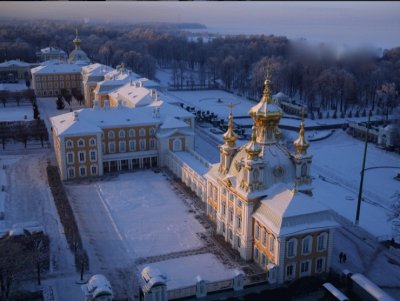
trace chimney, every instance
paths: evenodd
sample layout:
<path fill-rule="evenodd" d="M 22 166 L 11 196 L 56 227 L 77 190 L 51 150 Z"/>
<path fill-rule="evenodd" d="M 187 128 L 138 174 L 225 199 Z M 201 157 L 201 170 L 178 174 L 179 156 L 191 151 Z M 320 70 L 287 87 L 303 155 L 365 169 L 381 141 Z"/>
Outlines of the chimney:
<path fill-rule="evenodd" d="M 74 111 L 74 121 L 78 121 L 79 119 L 78 112 L 76 111 Z"/>

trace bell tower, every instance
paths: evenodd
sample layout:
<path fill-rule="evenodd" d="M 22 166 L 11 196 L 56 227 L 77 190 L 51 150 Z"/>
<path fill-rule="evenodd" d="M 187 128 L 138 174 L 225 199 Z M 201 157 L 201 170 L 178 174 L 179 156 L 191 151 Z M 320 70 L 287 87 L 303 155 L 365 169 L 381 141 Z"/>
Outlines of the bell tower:
<path fill-rule="evenodd" d="M 244 162 L 244 168 L 243 179 L 241 183 L 241 188 L 248 192 L 264 189 L 263 180 L 263 170 L 264 164 L 263 160 L 260 156 L 262 149 L 257 140 L 257 130 L 254 125 L 252 128 L 251 140 L 246 144 L 245 149 L 247 156 Z"/>
<path fill-rule="evenodd" d="M 228 119 L 228 128 L 226 132 L 223 136 L 225 142 L 224 144 L 220 146 L 220 161 L 219 172 L 223 175 L 224 175 L 228 172 L 232 162 L 233 157 L 234 157 L 238 150 L 238 148 L 236 145 L 237 136 L 234 132 L 233 127 L 233 116 L 232 111 L 233 105 L 231 104 L 228 106 L 230 107 L 230 111 Z"/>
<path fill-rule="evenodd" d="M 295 149 L 295 153 L 293 157 L 294 159 L 296 172 L 295 177 L 295 183 L 297 190 L 302 191 L 302 190 L 306 191 L 311 192 L 311 170 L 312 156 L 306 153 L 309 146 L 309 144 L 306 140 L 304 133 L 305 132 L 304 117 L 304 111 L 303 116 L 300 125 L 299 136 L 293 143 Z"/>

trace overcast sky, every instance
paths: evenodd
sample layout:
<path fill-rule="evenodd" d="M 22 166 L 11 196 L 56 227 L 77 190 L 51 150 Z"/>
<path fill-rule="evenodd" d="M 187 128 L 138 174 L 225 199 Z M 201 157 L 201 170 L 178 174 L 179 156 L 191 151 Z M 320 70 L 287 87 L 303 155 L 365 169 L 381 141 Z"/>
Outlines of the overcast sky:
<path fill-rule="evenodd" d="M 260 1 L 256 2 L 178 2 L 174 1 L 142 2 L 115 2 L 111 1 L 103 2 L 34 1 L 30 2 L 1 2 L 0 17 L 37 18 L 92 20 L 145 22 L 149 21 L 170 22 L 198 22 L 204 24 L 214 32 L 221 31 L 228 33 L 248 33 L 284 35 L 290 38 L 299 38 L 303 37 L 312 42 L 329 42 L 338 45 L 346 44 L 354 46 L 358 44 L 368 44 L 385 48 L 400 46 L 400 2 L 381 2 L 377 1 L 355 2 L 340 1 L 336 2 L 264 2 Z"/>

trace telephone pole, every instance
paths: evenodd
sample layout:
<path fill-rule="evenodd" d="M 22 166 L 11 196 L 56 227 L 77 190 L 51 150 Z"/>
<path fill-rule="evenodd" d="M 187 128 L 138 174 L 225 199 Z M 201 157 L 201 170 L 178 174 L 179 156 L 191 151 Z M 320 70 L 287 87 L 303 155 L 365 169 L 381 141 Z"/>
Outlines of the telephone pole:
<path fill-rule="evenodd" d="M 371 110 L 368 115 L 368 120 L 366 126 L 367 127 L 365 139 L 364 150 L 362 166 L 360 183 L 359 190 L 358 198 L 356 215 L 355 224 L 358 225 L 359 223 L 360 210 L 362 199 L 362 194 L 364 178 L 365 167 L 366 155 L 367 153 L 368 137 L 370 125 Z"/>

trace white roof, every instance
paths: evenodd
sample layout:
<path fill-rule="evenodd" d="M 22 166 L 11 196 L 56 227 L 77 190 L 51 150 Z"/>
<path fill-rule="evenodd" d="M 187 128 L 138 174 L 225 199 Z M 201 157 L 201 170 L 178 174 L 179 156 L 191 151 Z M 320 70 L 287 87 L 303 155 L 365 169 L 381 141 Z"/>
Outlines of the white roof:
<path fill-rule="evenodd" d="M 86 66 L 82 67 L 82 73 L 87 74 L 93 76 L 99 76 L 104 75 L 113 70 L 115 70 L 111 67 L 103 64 L 97 63 L 93 63 L 95 64 L 90 64 Z"/>
<path fill-rule="evenodd" d="M 79 134 L 88 134 L 86 135 L 101 133 L 101 128 L 108 128 L 130 126 L 134 125 L 161 124 L 163 120 L 171 116 L 182 118 L 187 117 L 187 112 L 179 107 L 171 105 L 167 103 L 160 102 L 159 107 L 160 117 L 156 118 L 153 113 L 153 106 L 140 107 L 136 108 L 128 108 L 124 107 L 120 108 L 102 109 L 101 108 L 91 109 L 87 108 L 55 116 L 50 118 L 54 131 L 61 136 L 73 136 Z M 76 114 L 78 118 L 74 118 Z"/>
<path fill-rule="evenodd" d="M 145 293 L 146 292 L 150 291 L 153 286 L 158 285 L 165 285 L 166 283 L 166 278 L 158 269 L 153 267 L 147 266 L 142 270 L 141 274 L 143 279 L 145 283 L 142 285 L 142 289 Z"/>
<path fill-rule="evenodd" d="M 79 66 L 75 64 L 69 64 L 53 61 L 48 64 L 39 66 L 31 69 L 31 73 L 36 75 L 41 74 L 59 74 L 80 73 L 81 71 L 81 66 Z"/>
<path fill-rule="evenodd" d="M 169 129 L 186 128 L 190 126 L 186 123 L 174 117 L 167 117 L 163 123 L 160 128 L 163 129 Z"/>
<path fill-rule="evenodd" d="M 53 47 L 45 47 L 47 48 L 43 48 L 42 47 L 41 52 L 46 54 L 51 53 L 58 53 L 65 54 L 67 53 L 63 50 L 59 48 Z"/>
<path fill-rule="evenodd" d="M 253 217 L 257 219 L 273 231 L 278 235 L 285 235 L 297 233 L 308 232 L 313 229 L 322 228 L 336 227 L 337 223 L 333 219 L 330 210 L 310 196 L 299 192 L 294 192 L 282 183 L 277 183 L 267 190 L 267 196 L 260 201 L 260 205 L 253 214 Z"/>
<path fill-rule="evenodd" d="M 377 300 L 382 301 L 395 301 L 395 299 L 394 299 L 387 294 L 380 288 L 374 283 L 362 274 L 356 273 L 351 276 L 351 279 L 361 286 L 365 290 Z"/>
<path fill-rule="evenodd" d="M 154 100 L 150 94 L 152 93 L 147 88 L 141 87 L 137 87 L 128 83 L 115 89 L 108 95 L 115 99 L 122 100 L 123 104 L 128 107 L 136 107 L 148 105 Z"/>
<path fill-rule="evenodd" d="M 337 300 L 342 301 L 344 301 L 349 300 L 347 296 L 345 295 L 338 289 L 330 283 L 328 282 L 327 282 L 323 284 L 324 287 L 335 296 Z"/>
<path fill-rule="evenodd" d="M 8 60 L 10 61 L 6 61 L 2 63 L 0 63 L 0 67 L 9 67 L 13 66 L 24 67 L 29 67 L 30 65 L 31 64 L 18 60 Z"/>
<path fill-rule="evenodd" d="M 81 288 L 85 295 L 90 295 L 94 298 L 104 295 L 113 295 L 112 291 L 111 286 L 108 280 L 105 276 L 100 274 L 96 274 L 90 278 L 87 284 L 88 285 L 82 285 Z"/>
<path fill-rule="evenodd" d="M 174 152 L 175 155 L 179 158 L 185 163 L 189 166 L 200 175 L 204 175 L 208 170 L 208 168 L 204 163 L 199 160 L 194 156 L 191 154 L 187 152 L 182 151 L 180 152 Z"/>

